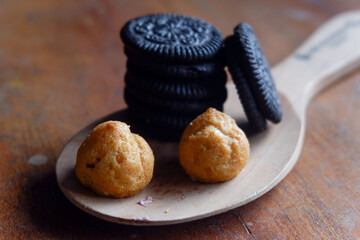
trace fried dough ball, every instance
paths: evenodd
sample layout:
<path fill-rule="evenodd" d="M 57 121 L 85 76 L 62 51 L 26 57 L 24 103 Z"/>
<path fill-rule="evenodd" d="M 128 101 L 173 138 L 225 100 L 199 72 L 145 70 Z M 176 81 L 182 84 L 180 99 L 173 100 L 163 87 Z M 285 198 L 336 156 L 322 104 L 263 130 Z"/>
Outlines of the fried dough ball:
<path fill-rule="evenodd" d="M 81 145 L 77 153 L 75 172 L 77 177 L 83 185 L 101 195 L 118 198 L 133 196 L 144 188 L 150 181 L 153 175 L 154 161 L 154 156 L 152 151 L 148 144 L 141 136 L 131 133 L 129 126 L 123 122 L 117 121 L 107 121 L 96 126 L 90 133 Z"/>
<path fill-rule="evenodd" d="M 231 117 L 212 108 L 208 108 L 204 113 L 200 115 L 188 125 L 183 134 L 180 142 L 179 151 L 179 160 L 186 172 L 193 180 L 203 182 L 221 182 L 229 180 L 233 178 L 243 169 L 247 162 L 249 157 L 249 142 L 242 130 L 237 126 L 235 122 Z"/>

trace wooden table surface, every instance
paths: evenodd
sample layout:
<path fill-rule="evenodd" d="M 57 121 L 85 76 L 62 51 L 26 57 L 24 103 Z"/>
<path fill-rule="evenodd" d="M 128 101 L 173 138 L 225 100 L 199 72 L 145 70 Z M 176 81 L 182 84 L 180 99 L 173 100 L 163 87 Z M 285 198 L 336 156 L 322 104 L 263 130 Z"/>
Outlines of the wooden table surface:
<path fill-rule="evenodd" d="M 306 137 L 301 155 L 296 166 L 282 182 L 262 197 L 246 205 L 220 215 L 189 223 L 160 227 L 133 227 L 106 222 L 85 213 L 75 207 L 64 197 L 56 183 L 54 168 L 56 160 L 62 148 L 69 139 L 81 129 L 96 119 L 125 107 L 123 97 L 125 58 L 118 32 L 122 25 L 131 18 L 148 13 L 163 12 L 181 13 L 201 18 L 212 23 L 221 30 L 224 36 L 230 34 L 237 23 L 247 21 L 254 27 L 264 51 L 271 65 L 275 65 L 289 54 L 326 20 L 340 12 L 360 7 L 359 0 L 309 0 L 203 1 L 197 0 L 175 1 L 100 1 L 90 0 L 68 1 L 55 0 L 39 1 L 16 0 L 12 1 L 0 1 L 0 239 L 7 239 L 330 239 L 360 239 L 360 71 L 355 72 L 324 91 L 313 100 L 308 109 Z"/>

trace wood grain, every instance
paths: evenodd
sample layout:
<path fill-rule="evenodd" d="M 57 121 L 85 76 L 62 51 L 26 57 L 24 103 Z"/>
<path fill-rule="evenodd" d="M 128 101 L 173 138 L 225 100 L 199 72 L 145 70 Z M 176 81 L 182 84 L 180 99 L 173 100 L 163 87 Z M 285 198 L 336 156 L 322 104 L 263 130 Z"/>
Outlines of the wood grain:
<path fill-rule="evenodd" d="M 0 1 L 0 127 L 0 236 L 4 239 L 101 239 L 145 239 L 342 239 L 360 239 L 360 188 L 359 144 L 360 90 L 359 72 L 353 74 L 340 83 L 333 86 L 314 99 L 308 109 L 306 137 L 303 150 L 298 163 L 290 174 L 274 189 L 256 201 L 229 212 L 199 221 L 166 227 L 129 227 L 107 223 L 82 212 L 68 202 L 57 187 L 54 172 L 55 161 L 66 141 L 79 130 L 94 120 L 124 107 L 122 96 L 125 61 L 118 32 L 123 23 L 132 17 L 152 12 L 174 12 L 197 16 L 213 23 L 226 35 L 230 34 L 234 25 L 244 20 L 253 25 L 264 51 L 272 65 L 280 61 L 296 48 L 313 30 L 336 13 L 360 7 L 357 0 L 281 1 L 170 1 L 54 1 Z M 36 155 L 43 155 L 49 160 L 41 165 L 31 165 L 27 159 Z"/>

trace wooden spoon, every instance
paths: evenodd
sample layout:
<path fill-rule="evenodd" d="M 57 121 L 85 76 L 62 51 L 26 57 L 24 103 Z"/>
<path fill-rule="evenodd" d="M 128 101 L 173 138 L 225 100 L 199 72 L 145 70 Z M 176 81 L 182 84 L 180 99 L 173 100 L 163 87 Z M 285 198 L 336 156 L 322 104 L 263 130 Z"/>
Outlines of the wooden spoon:
<path fill-rule="evenodd" d="M 156 161 L 154 177 L 149 185 L 142 191 L 133 197 L 122 199 L 115 199 L 98 196 L 85 188 L 78 182 L 74 173 L 74 167 L 78 147 L 95 125 L 106 120 L 120 120 L 131 124 L 127 116 L 127 110 L 123 110 L 101 119 L 82 130 L 67 143 L 57 161 L 56 168 L 57 180 L 61 189 L 68 199 L 81 209 L 97 217 L 114 222 L 135 225 L 165 225 L 190 221 L 210 216 L 236 208 L 258 198 L 271 189 L 285 177 L 294 166 L 300 153 L 304 137 L 306 107 L 311 98 L 321 89 L 353 70 L 360 65 L 360 11 L 354 11 L 337 16 L 324 25 L 311 36 L 304 44 L 285 60 L 273 69 L 273 75 L 282 100 L 283 120 L 279 125 L 270 125 L 268 130 L 259 134 L 254 134 L 247 132 L 250 142 L 251 152 L 248 164 L 238 176 L 232 180 L 224 183 L 214 184 L 205 184 L 193 182 L 187 177 L 178 162 L 178 143 L 161 142 L 147 138 L 155 154 Z M 233 84 L 228 84 L 229 96 L 225 106 L 225 112 L 235 118 L 246 131 L 245 118 Z M 153 200 L 144 206 L 137 203 L 150 197 Z"/>

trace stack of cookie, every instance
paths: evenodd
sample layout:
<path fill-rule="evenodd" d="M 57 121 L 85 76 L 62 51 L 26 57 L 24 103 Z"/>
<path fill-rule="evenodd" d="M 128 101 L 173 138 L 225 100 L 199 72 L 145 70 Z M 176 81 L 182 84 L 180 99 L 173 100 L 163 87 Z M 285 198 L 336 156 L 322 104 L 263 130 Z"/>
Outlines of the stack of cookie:
<path fill-rule="evenodd" d="M 161 14 L 153 14 L 131 20 L 123 27 L 120 34 L 125 47 L 124 51 L 128 58 L 125 78 L 126 84 L 124 94 L 132 118 L 148 129 L 155 131 L 157 136 L 172 136 L 179 137 L 189 123 L 210 106 L 221 111 L 227 96 L 225 85 L 226 81 L 226 74 L 224 70 L 224 58 L 222 50 L 223 39 L 221 33 L 210 24 L 198 19 L 179 15 Z"/>

